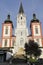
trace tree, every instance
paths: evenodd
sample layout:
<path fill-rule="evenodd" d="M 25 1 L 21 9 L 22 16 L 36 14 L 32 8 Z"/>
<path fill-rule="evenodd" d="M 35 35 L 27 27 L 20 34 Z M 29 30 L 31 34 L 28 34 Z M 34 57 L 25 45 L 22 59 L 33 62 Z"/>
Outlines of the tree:
<path fill-rule="evenodd" d="M 34 55 L 34 57 L 35 59 L 41 55 L 41 49 L 40 49 L 38 44 L 32 40 L 28 40 L 30 41 L 27 43 L 25 43 L 25 49 L 26 55 L 29 55 L 31 59 Z"/>
<path fill-rule="evenodd" d="M 27 59 L 28 49 L 28 45 L 29 44 L 25 43 L 25 47 L 26 57 L 26 61 L 27 63 Z"/>

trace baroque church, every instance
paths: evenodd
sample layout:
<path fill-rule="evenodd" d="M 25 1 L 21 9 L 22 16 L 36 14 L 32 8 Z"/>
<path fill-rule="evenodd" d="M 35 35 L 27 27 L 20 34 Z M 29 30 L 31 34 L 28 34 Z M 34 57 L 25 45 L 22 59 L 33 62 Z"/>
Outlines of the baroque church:
<path fill-rule="evenodd" d="M 36 14 L 33 14 L 33 18 L 30 22 L 30 28 L 31 34 L 28 34 L 28 29 L 26 25 L 26 16 L 23 9 L 22 2 L 20 5 L 19 11 L 17 15 L 17 20 L 16 18 L 17 22 L 16 25 L 17 25 L 15 29 L 14 35 L 13 33 L 14 27 L 13 23 L 10 19 L 10 15 L 7 16 L 7 18 L 2 25 L 2 39 L 1 43 L 0 48 L 11 48 L 10 50 L 12 50 L 12 53 L 8 52 L 7 54 L 7 58 L 8 58 L 8 54 L 14 55 L 17 56 L 24 55 L 25 54 L 24 49 L 24 47 L 25 43 L 29 41 L 30 40 L 34 40 L 36 43 L 37 41 L 42 50 L 42 53 L 40 57 L 43 58 L 43 51 L 42 46 L 43 48 L 43 42 L 42 37 L 43 39 L 42 34 L 41 22 L 39 21 L 40 20 L 36 18 Z M 2 53 L 1 51 L 0 53 Z M 12 48 L 12 47 L 13 47 L 14 48 Z M 4 50 L 5 50 L 6 49 L 4 49 Z"/>

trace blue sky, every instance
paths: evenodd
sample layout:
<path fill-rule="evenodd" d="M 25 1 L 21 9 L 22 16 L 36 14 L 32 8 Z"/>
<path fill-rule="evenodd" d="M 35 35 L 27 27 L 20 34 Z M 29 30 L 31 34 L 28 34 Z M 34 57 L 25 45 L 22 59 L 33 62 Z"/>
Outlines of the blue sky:
<path fill-rule="evenodd" d="M 37 18 L 39 19 L 42 25 L 43 28 L 43 0 L 0 0 L 0 35 L 1 37 L 2 29 L 2 23 L 4 23 L 5 19 L 6 19 L 8 14 L 10 13 L 11 17 L 12 22 L 13 20 L 14 28 L 16 27 L 16 17 L 18 13 L 21 1 L 22 1 L 22 3 L 26 17 L 27 17 L 27 21 L 26 21 L 28 29 L 29 31 L 30 22 L 32 18 L 33 13 L 36 13 Z M 43 31 L 42 30 L 42 32 L 43 32 Z"/>

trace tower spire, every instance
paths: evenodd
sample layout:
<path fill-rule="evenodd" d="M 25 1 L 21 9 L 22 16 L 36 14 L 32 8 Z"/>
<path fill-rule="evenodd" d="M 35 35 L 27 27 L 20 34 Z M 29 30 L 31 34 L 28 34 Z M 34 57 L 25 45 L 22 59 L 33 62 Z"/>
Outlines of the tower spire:
<path fill-rule="evenodd" d="M 20 5 L 19 13 L 24 13 L 23 6 L 22 5 L 22 1 Z"/>

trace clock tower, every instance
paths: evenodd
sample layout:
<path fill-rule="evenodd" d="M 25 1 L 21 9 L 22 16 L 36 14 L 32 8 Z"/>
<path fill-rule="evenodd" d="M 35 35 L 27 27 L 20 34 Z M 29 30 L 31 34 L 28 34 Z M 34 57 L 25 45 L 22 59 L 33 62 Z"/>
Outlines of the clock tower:
<path fill-rule="evenodd" d="M 27 42 L 28 28 L 27 30 L 26 23 L 26 16 L 25 16 L 22 4 L 21 2 L 19 12 L 17 16 L 17 26 L 15 31 L 16 39 L 16 46 L 18 49 L 23 48 L 24 49 L 25 42 Z"/>

